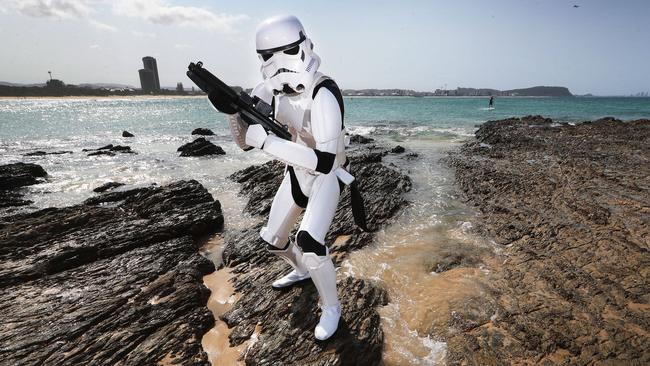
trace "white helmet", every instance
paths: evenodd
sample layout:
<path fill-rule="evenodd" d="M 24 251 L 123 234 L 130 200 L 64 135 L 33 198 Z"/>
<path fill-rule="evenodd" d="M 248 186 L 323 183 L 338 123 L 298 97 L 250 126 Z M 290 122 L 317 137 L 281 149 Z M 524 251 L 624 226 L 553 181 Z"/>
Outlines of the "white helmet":
<path fill-rule="evenodd" d="M 286 15 L 284 16 L 276 16 L 265 20 L 258 27 L 256 35 L 256 46 L 259 57 L 262 62 L 261 69 L 263 77 L 268 83 L 274 94 L 284 93 L 289 94 L 300 93 L 309 88 L 314 80 L 314 76 L 320 64 L 320 59 L 313 51 L 313 44 L 307 36 L 301 23 L 295 16 Z"/>

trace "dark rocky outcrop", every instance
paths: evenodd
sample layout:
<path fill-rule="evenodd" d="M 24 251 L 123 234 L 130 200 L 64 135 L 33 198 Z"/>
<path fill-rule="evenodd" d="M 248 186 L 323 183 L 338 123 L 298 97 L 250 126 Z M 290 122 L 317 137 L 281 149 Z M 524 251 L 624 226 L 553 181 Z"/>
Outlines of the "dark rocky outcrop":
<path fill-rule="evenodd" d="M 74 152 L 70 151 L 58 151 L 52 152 L 38 151 L 34 151 L 36 152 L 27 153 L 22 156 L 30 156 L 28 157 L 35 156 L 55 155 L 69 154 L 71 154 Z"/>
<path fill-rule="evenodd" d="M 94 156 L 103 155 L 114 156 L 115 152 L 126 153 L 136 153 L 132 151 L 130 146 L 114 145 L 110 144 L 96 149 L 83 149 L 82 152 L 94 151 L 90 153 L 89 152 L 88 156 Z"/>
<path fill-rule="evenodd" d="M 405 148 L 400 145 L 397 145 L 391 149 L 391 153 L 399 154 L 405 152 Z"/>
<path fill-rule="evenodd" d="M 177 151 L 180 151 L 182 157 L 195 156 L 218 155 L 224 155 L 225 151 L 219 146 L 215 145 L 211 142 L 206 140 L 205 138 L 196 138 L 193 142 L 185 144 L 178 148 Z"/>
<path fill-rule="evenodd" d="M 108 182 L 106 183 L 93 189 L 93 192 L 100 193 L 102 193 L 106 191 L 111 190 L 118 187 L 126 185 L 124 183 L 114 182 Z"/>
<path fill-rule="evenodd" d="M 350 136 L 350 141 L 351 143 L 364 144 L 371 143 L 369 142 L 374 142 L 374 139 L 360 135 L 357 135 L 355 134 Z"/>
<path fill-rule="evenodd" d="M 199 135 L 210 136 L 214 135 L 214 132 L 209 129 L 205 128 L 197 128 L 193 130 L 191 134 L 194 135 Z"/>
<path fill-rule="evenodd" d="M 450 164 L 455 167 L 457 181 L 465 195 L 481 212 L 480 229 L 504 248 L 502 264 L 494 266 L 489 283 L 491 297 L 475 308 L 493 308 L 492 315 L 476 311 L 474 316 L 458 316 L 455 322 L 458 333 L 448 340 L 448 360 L 450 364 L 621 364 L 638 365 L 650 363 L 650 158 L 650 119 L 624 122 L 611 118 L 575 125 L 559 124 L 539 116 L 485 122 L 476 133 L 476 140 L 468 143 L 449 157 Z"/>
<path fill-rule="evenodd" d="M 255 334 L 244 357 L 245 363 L 249 365 L 301 364 L 336 365 L 375 365 L 380 363 L 384 336 L 376 308 L 389 302 L 386 291 L 371 281 L 339 275 L 338 288 L 343 308 L 343 317 L 336 335 L 328 341 L 318 343 L 313 336 L 313 329 L 318 321 L 318 294 L 311 280 L 285 291 L 273 291 L 269 283 L 291 270 L 287 264 L 267 252 L 259 234 L 262 223 L 242 231 L 230 232 L 225 238 L 225 246 L 222 255 L 224 265 L 232 268 L 234 289 L 242 296 L 221 318 L 232 328 L 230 343 L 234 346 L 249 340 Z M 351 165 L 364 196 L 370 229 L 377 229 L 387 225 L 406 202 L 403 194 L 411 188 L 411 181 L 407 176 L 382 164 L 381 160 L 388 150 L 372 148 L 358 149 L 350 154 Z M 274 160 L 265 164 L 249 167 L 232 175 L 232 179 L 242 184 L 241 192 L 250 198 L 245 210 L 253 215 L 267 215 L 271 201 L 281 181 L 284 165 Z M 350 206 L 349 189 L 345 188 L 333 223 L 326 239 L 336 262 L 340 263 L 347 253 L 370 244 L 374 234 L 360 231 L 353 222 Z"/>
<path fill-rule="evenodd" d="M 201 348 L 201 337 L 213 324 L 214 320 L 206 304 L 210 292 L 202 285 L 202 276 L 214 270 L 213 263 L 198 254 L 199 238 L 221 229 L 223 221 L 220 205 L 197 181 L 179 181 L 163 187 L 149 187 L 103 194 L 89 199 L 82 204 L 64 208 L 52 208 L 0 218 L 0 263 L 0 310 L 3 315 L 3 325 L 0 329 L 0 358 L 5 365 L 70 365 L 93 364 L 149 365 L 161 362 L 166 364 L 207 365 L 207 357 Z"/>
<path fill-rule="evenodd" d="M 47 176 L 46 172 L 40 165 L 29 163 L 14 163 L 12 164 L 0 165 L 0 208 L 4 208 L 29 205 L 33 201 L 24 200 L 22 193 L 15 191 L 22 187 L 39 183 L 39 179 Z"/>
<path fill-rule="evenodd" d="M 106 150 L 99 150 L 101 151 L 96 151 L 88 154 L 87 156 L 103 156 L 101 155 L 110 156 L 115 156 L 116 154 L 110 151 Z"/>
<path fill-rule="evenodd" d="M 122 137 L 126 137 L 124 138 L 131 137 L 136 137 L 133 134 L 127 131 L 123 131 L 122 133 Z"/>
<path fill-rule="evenodd" d="M 0 190 L 12 190 L 24 186 L 36 184 L 40 181 L 37 178 L 47 177 L 47 173 L 40 165 L 29 163 L 13 163 L 13 164 L 0 165 Z"/>

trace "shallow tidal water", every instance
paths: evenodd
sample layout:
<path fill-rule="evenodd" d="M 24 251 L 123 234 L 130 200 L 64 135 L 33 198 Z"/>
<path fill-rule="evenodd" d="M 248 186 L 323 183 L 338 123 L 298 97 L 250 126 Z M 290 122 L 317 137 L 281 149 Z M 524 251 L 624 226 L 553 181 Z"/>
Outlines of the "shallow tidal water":
<path fill-rule="evenodd" d="M 450 304 L 461 303 L 464 299 L 481 294 L 481 283 L 488 271 L 478 268 L 457 268 L 437 274 L 429 263 L 450 247 L 462 244 L 471 247 L 490 247 L 482 239 L 475 236 L 472 231 L 473 211 L 457 199 L 453 183 L 453 173 L 439 161 L 449 149 L 456 147 L 459 142 L 439 142 L 432 148 L 432 142 L 418 141 L 401 141 L 401 145 L 420 154 L 420 158 L 410 164 L 409 175 L 413 182 L 413 190 L 407 194 L 409 204 L 398 217 L 396 222 L 378 233 L 375 245 L 352 253 L 342 266 L 345 273 L 359 277 L 377 280 L 388 291 L 390 303 L 379 310 L 385 335 L 384 364 L 389 365 L 421 365 L 444 364 L 446 345 L 442 337 L 453 309 Z M 391 157 L 396 160 L 400 157 Z"/>

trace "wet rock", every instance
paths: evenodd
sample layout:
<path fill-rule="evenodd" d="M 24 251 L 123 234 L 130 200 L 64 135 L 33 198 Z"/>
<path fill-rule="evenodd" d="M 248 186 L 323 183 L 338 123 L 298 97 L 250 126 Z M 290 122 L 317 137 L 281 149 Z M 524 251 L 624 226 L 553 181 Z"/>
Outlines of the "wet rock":
<path fill-rule="evenodd" d="M 374 141 L 374 139 L 360 135 L 359 135 L 353 134 L 355 135 L 350 135 L 350 142 L 353 143 L 362 144 L 366 144 Z"/>
<path fill-rule="evenodd" d="M 45 151 L 36 151 L 34 152 L 29 153 L 22 155 L 25 156 L 43 156 L 47 154 Z"/>
<path fill-rule="evenodd" d="M 625 122 L 611 118 L 575 125 L 559 124 L 539 115 L 486 122 L 476 132 L 476 141 L 467 143 L 447 159 L 456 170 L 456 179 L 465 196 L 481 212 L 479 227 L 503 247 L 502 265 L 493 268 L 489 284 L 495 315 L 489 322 L 473 321 L 478 326 L 465 326 L 472 316 L 456 318 L 460 333 L 449 339 L 448 360 L 449 364 L 511 364 L 528 363 L 551 364 L 650 364 L 650 269 L 650 252 L 647 247 L 650 234 L 650 163 L 650 119 Z"/>
<path fill-rule="evenodd" d="M 29 153 L 22 155 L 25 156 L 37 156 L 54 155 L 71 154 L 74 152 L 70 151 L 60 151 L 50 152 L 40 151 L 37 151 Z"/>
<path fill-rule="evenodd" d="M 244 230 L 229 232 L 225 237 L 225 246 L 222 254 L 223 264 L 232 269 L 234 289 L 242 296 L 221 318 L 232 330 L 230 341 L 231 345 L 241 344 L 255 336 L 257 341 L 251 344 L 244 358 L 245 364 L 258 365 L 294 364 L 351 365 L 375 365 L 380 363 L 384 336 L 376 308 L 388 303 L 387 292 L 374 282 L 338 275 L 338 289 L 343 309 L 343 316 L 336 335 L 324 342 L 317 342 L 312 334 L 319 317 L 317 292 L 311 280 L 284 291 L 273 291 L 269 283 L 290 271 L 290 267 L 284 262 L 266 251 L 265 244 L 259 236 L 259 230 L 264 223 L 274 194 L 279 186 L 284 169 L 283 163 L 272 161 L 265 164 L 250 167 L 233 174 L 230 178 L 242 184 L 241 193 L 250 198 L 245 210 L 252 215 L 263 216 L 262 222 Z M 369 148 L 349 152 L 352 172 L 358 180 L 365 201 L 369 227 L 375 230 L 386 226 L 406 203 L 404 193 L 411 189 L 411 181 L 407 176 L 382 164 L 381 160 L 388 150 Z M 350 207 L 349 188 L 343 191 L 334 220 L 326 239 L 336 263 L 340 264 L 350 251 L 358 249 L 372 243 L 375 234 L 363 232 L 354 224 Z"/>
<path fill-rule="evenodd" d="M 400 145 L 397 145 L 391 149 L 391 153 L 399 154 L 405 152 L 405 148 Z"/>
<path fill-rule="evenodd" d="M 123 131 L 122 133 L 122 137 L 126 137 L 124 138 L 131 137 L 136 137 L 133 134 L 127 131 Z"/>
<path fill-rule="evenodd" d="M 118 187 L 126 185 L 124 183 L 114 182 L 108 182 L 104 184 L 94 189 L 93 188 L 93 192 L 100 193 L 102 193 L 106 191 L 111 190 Z"/>
<path fill-rule="evenodd" d="M 82 152 L 94 151 L 103 150 L 109 150 L 114 147 L 113 146 L 112 144 L 108 144 L 108 145 L 103 146 L 99 148 L 93 149 L 82 149 Z"/>
<path fill-rule="evenodd" d="M 115 151 L 125 153 L 133 153 L 130 146 L 124 146 L 116 145 L 118 146 L 114 146 L 109 150 L 111 151 Z"/>
<path fill-rule="evenodd" d="M 197 129 L 193 130 L 191 134 L 194 135 L 202 135 L 209 136 L 214 135 L 214 132 L 209 129 L 205 128 L 195 128 Z"/>
<path fill-rule="evenodd" d="M 34 202 L 32 201 L 23 199 L 23 194 L 16 192 L 0 190 L 0 209 L 14 208 L 20 206 L 25 206 Z"/>
<path fill-rule="evenodd" d="M 252 165 L 231 175 L 230 178 L 238 183 L 242 184 L 240 193 L 247 196 L 248 200 L 244 210 L 250 213 L 257 215 L 262 215 L 269 212 L 272 200 L 278 187 L 279 187 L 283 177 L 284 164 L 276 160 L 273 160 L 261 165 Z"/>
<path fill-rule="evenodd" d="M 222 155 L 226 153 L 222 148 L 203 138 L 196 138 L 193 142 L 184 144 L 176 150 L 181 152 L 181 156 L 195 156 L 218 155 Z"/>
<path fill-rule="evenodd" d="M 39 183 L 38 178 L 46 177 L 47 175 L 46 171 L 39 165 L 30 163 L 14 163 L 12 164 L 0 165 L 0 190 L 11 190 L 25 186 Z"/>
<path fill-rule="evenodd" d="M 83 149 L 82 152 L 94 151 L 87 156 L 96 156 L 101 155 L 114 156 L 115 152 L 126 153 L 136 153 L 132 151 L 130 146 L 114 145 L 110 144 L 96 149 Z"/>
<path fill-rule="evenodd" d="M 25 186 L 36 184 L 40 182 L 38 178 L 42 178 L 47 176 L 46 171 L 40 165 L 29 163 L 14 163 L 12 164 L 0 165 L 0 209 L 4 209 L 13 207 L 30 205 L 32 201 L 23 199 L 23 194 L 15 190 Z"/>
<path fill-rule="evenodd" d="M 477 267 L 481 262 L 480 257 L 485 251 L 473 245 L 461 244 L 443 244 L 436 252 L 431 254 L 423 260 L 427 272 L 441 273 L 457 267 Z"/>
<path fill-rule="evenodd" d="M 110 151 L 103 150 L 101 151 L 97 151 L 87 154 L 87 156 L 100 156 L 104 155 L 109 156 L 115 156 L 116 154 Z"/>
<path fill-rule="evenodd" d="M 5 317 L 4 324 L 12 324 L 0 329 L 0 347 L 3 363 L 14 365 L 33 364 L 111 364 L 139 365 L 163 362 L 193 365 L 208 365 L 207 358 L 200 345 L 201 336 L 213 325 L 214 318 L 206 306 L 209 292 L 202 284 L 202 276 L 214 270 L 212 263 L 198 254 L 199 238 L 222 229 L 223 219 L 219 203 L 197 181 L 180 181 L 161 187 L 150 187 L 103 194 L 78 205 L 64 208 L 52 208 L 0 218 L 0 237 L 4 238 L 0 251 L 0 307 Z"/>
<path fill-rule="evenodd" d="M 497 311 L 496 304 L 477 297 L 472 297 L 455 301 L 449 304 L 452 310 L 450 325 L 452 329 L 452 332 L 466 332 L 489 323 L 495 315 Z"/>

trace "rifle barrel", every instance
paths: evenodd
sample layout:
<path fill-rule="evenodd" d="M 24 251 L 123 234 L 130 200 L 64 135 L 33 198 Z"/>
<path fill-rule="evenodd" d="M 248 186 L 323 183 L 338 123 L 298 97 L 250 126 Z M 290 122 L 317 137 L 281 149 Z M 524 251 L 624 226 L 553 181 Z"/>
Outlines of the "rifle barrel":
<path fill-rule="evenodd" d="M 291 135 L 284 126 L 274 119 L 261 113 L 253 104 L 251 98 L 245 95 L 246 98 L 238 94 L 229 86 L 207 70 L 202 67 L 202 62 L 192 63 L 188 66 L 187 76 L 202 90 L 207 94 L 216 93 L 219 98 L 224 98 L 230 104 L 238 108 L 233 108 L 233 112 L 238 111 L 245 114 L 255 122 L 260 124 L 280 138 L 291 140 Z"/>

